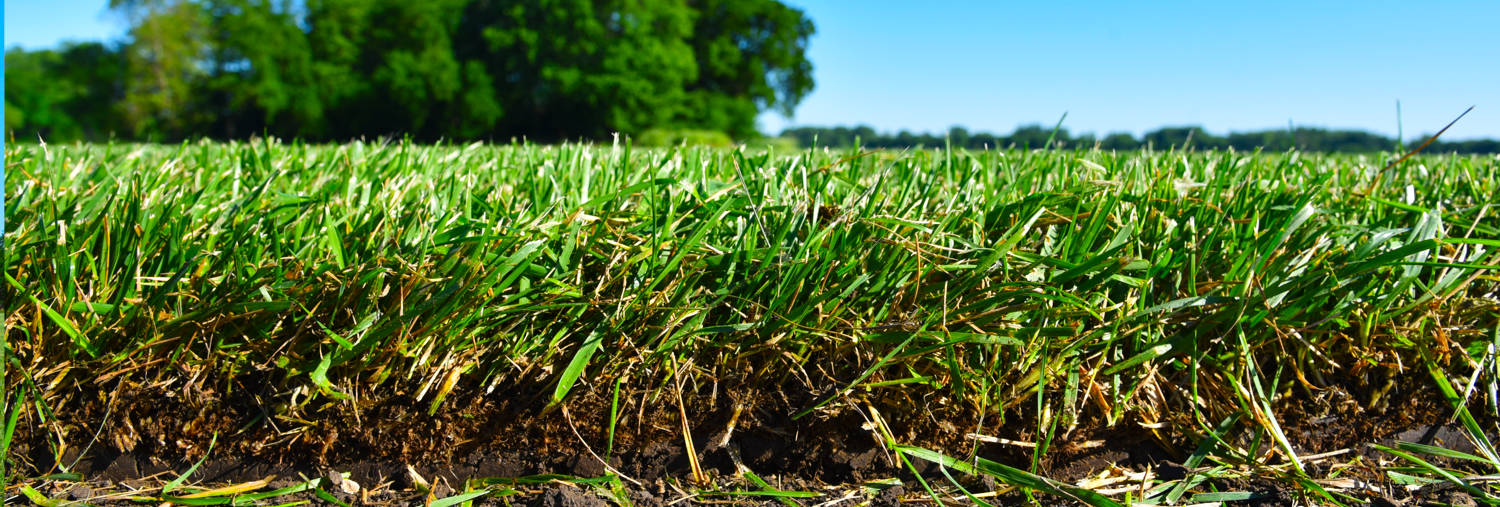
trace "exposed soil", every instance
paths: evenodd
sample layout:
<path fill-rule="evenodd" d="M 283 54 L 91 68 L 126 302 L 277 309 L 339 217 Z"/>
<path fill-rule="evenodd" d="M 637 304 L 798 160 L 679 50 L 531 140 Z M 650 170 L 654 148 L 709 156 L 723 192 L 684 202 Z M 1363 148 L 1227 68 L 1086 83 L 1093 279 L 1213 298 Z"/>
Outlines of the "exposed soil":
<path fill-rule="evenodd" d="M 200 459 L 217 433 L 213 453 L 191 478 L 202 484 L 239 483 L 272 477 L 272 488 L 339 471 L 360 486 L 356 492 L 332 491 L 340 500 L 361 504 L 409 504 L 462 491 L 467 480 L 557 474 L 588 478 L 617 472 L 629 498 L 637 505 L 666 505 L 683 499 L 692 484 L 692 467 L 683 446 L 684 413 L 702 470 L 716 486 L 729 490 L 760 490 L 741 476 L 742 466 L 780 489 L 849 494 L 853 504 L 887 505 L 926 497 L 908 468 L 898 466 L 875 428 L 873 408 L 897 440 L 958 456 L 975 455 L 1023 469 L 1031 469 L 1032 448 L 965 438 L 971 432 L 1021 442 L 1035 442 L 1033 418 L 1021 411 L 984 417 L 972 410 L 899 398 L 845 400 L 796 420 L 792 416 L 821 398 L 706 386 L 685 393 L 686 411 L 679 411 L 676 394 L 668 389 L 623 390 L 611 445 L 610 392 L 580 392 L 561 409 L 546 411 L 540 386 L 487 394 L 459 388 L 432 417 L 426 405 L 403 393 L 377 401 L 325 403 L 291 417 L 268 417 L 267 397 L 241 385 L 224 393 L 135 384 L 122 380 L 110 389 L 75 394 L 55 425 L 45 429 L 21 426 L 14 455 L 29 477 L 58 471 L 54 448 L 58 433 L 68 445 L 61 454 L 63 463 L 87 479 L 77 483 L 56 483 L 58 497 L 86 499 L 124 488 L 158 486 Z M 1351 382 L 1309 394 L 1293 392 L 1277 409 L 1281 426 L 1300 456 L 1349 449 L 1347 453 L 1307 464 L 1315 475 L 1335 463 L 1382 458 L 1365 444 L 1398 440 L 1443 444 L 1463 450 L 1463 435 L 1446 426 L 1448 413 L 1428 378 L 1413 374 L 1369 386 Z M 1036 468 L 1041 475 L 1071 483 L 1109 469 L 1148 470 L 1162 480 L 1186 476 L 1183 460 L 1197 445 L 1190 435 L 1164 435 L 1127 420 L 1108 428 L 1095 413 L 1055 440 Z M 519 505 L 574 506 L 605 504 L 598 491 L 562 483 L 510 485 L 519 493 L 486 501 Z M 1341 475 L 1369 483 L 1368 502 L 1455 502 L 1463 492 L 1428 489 L 1423 494 L 1442 498 L 1411 498 L 1374 467 L 1345 467 Z M 1268 481 L 1216 484 L 1223 488 L 1260 494 L 1247 504 L 1278 505 L 1303 501 L 1300 494 Z M 1028 500 L 989 479 L 960 478 L 971 492 L 996 492 L 1002 504 Z M 916 459 L 916 472 L 946 485 L 936 466 Z M 725 497 L 712 500 L 757 504 L 766 498 Z M 869 485 L 890 478 L 900 479 L 905 486 Z M 1245 442 L 1249 432 L 1236 429 L 1231 437 Z M 1368 403 L 1379 389 L 1384 401 Z"/>

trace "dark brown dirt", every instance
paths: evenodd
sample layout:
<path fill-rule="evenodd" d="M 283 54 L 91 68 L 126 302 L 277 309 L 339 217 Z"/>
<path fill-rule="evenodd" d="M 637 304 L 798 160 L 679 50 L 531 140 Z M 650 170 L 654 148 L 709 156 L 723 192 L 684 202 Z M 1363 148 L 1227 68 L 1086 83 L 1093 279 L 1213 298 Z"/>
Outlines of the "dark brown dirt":
<path fill-rule="evenodd" d="M 651 388 L 621 392 L 622 409 L 610 444 L 609 399 L 601 392 L 583 392 L 560 410 L 545 411 L 539 386 L 489 394 L 459 388 L 433 417 L 426 414 L 428 406 L 403 392 L 377 401 L 314 403 L 290 416 L 271 416 L 273 399 L 242 384 L 222 391 L 173 389 L 120 380 L 105 390 L 76 393 L 51 428 L 21 427 L 15 454 L 25 477 L 58 471 L 54 443 L 59 433 L 67 444 L 60 463 L 87 480 L 68 484 L 59 497 L 82 499 L 126 486 L 158 485 L 200 459 L 217 433 L 213 454 L 192 477 L 196 483 L 225 484 L 275 477 L 273 486 L 339 471 L 365 488 L 360 494 L 334 494 L 359 504 L 408 504 L 424 498 L 407 467 L 431 484 L 437 498 L 462 490 L 467 480 L 557 474 L 589 478 L 616 471 L 635 505 L 664 505 L 681 499 L 692 478 L 676 396 Z M 739 477 L 740 466 L 787 490 L 821 490 L 827 485 L 842 485 L 876 506 L 925 496 L 907 468 L 898 467 L 869 423 L 873 406 L 898 440 L 959 456 L 973 454 L 1023 469 L 1031 469 L 1031 449 L 965 439 L 980 417 L 965 409 L 918 410 L 910 399 L 860 399 L 794 419 L 790 415 L 816 403 L 817 397 L 730 389 L 720 384 L 685 393 L 689 428 L 701 467 L 720 488 L 759 490 Z M 1347 382 L 1307 395 L 1294 391 L 1277 408 L 1283 430 L 1301 455 L 1353 449 L 1347 457 L 1376 455 L 1365 443 L 1394 440 L 1455 444 L 1463 437 L 1445 425 L 1447 413 L 1429 378 L 1410 375 L 1387 382 Z M 1086 413 L 1077 430 L 1059 437 L 1038 465 L 1040 474 L 1070 483 L 1112 467 L 1152 471 L 1161 479 L 1181 478 L 1189 472 L 1180 461 L 1197 446 L 1186 434 L 1161 437 L 1128 420 L 1106 428 L 1096 414 Z M 516 505 L 601 505 L 599 493 L 567 484 L 515 486 L 520 493 L 501 500 Z M 1259 493 L 1251 505 L 1279 505 L 1307 500 L 1275 483 L 1218 484 L 1223 488 Z M 1405 497 L 1376 470 L 1344 472 L 1382 487 L 1369 501 L 1445 501 L 1449 499 Z M 985 434 L 1021 441 L 1035 440 L 1026 424 L 1004 424 L 993 414 L 986 418 Z M 907 487 L 862 491 L 861 482 L 899 478 Z M 933 465 L 917 461 L 917 472 L 941 483 L 945 481 Z M 994 490 L 994 483 L 973 479 L 971 491 Z M 1005 415 L 1008 421 L 1034 421 L 1021 410 Z M 1383 403 L 1361 403 L 1382 387 Z M 1235 428 L 1230 439 L 1247 440 L 1248 430 Z"/>

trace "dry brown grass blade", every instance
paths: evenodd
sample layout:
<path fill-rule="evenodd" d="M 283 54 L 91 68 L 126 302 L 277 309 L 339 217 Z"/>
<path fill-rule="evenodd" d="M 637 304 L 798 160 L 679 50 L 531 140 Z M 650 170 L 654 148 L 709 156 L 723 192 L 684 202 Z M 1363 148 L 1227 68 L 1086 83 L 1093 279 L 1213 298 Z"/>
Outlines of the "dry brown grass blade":
<path fill-rule="evenodd" d="M 179 498 L 188 499 L 195 499 L 239 494 L 257 490 L 266 487 L 275 477 L 268 477 L 264 479 L 237 484 L 203 491 L 187 495 L 184 495 Z"/>
<path fill-rule="evenodd" d="M 1358 194 L 1362 197 L 1370 195 L 1378 186 L 1387 172 L 1418 153 L 1422 151 L 1435 141 L 1444 133 L 1466 115 L 1476 107 L 1472 105 L 1464 111 L 1448 124 L 1430 137 L 1420 145 L 1386 166 L 1379 172 L 1366 190 Z"/>
<path fill-rule="evenodd" d="M 884 151 L 878 148 L 871 150 L 863 151 L 854 155 L 847 156 L 831 163 L 825 164 L 818 168 L 816 171 L 825 172 L 834 167 Z"/>
<path fill-rule="evenodd" d="M 676 374 L 674 374 L 676 387 L 675 392 L 677 398 L 685 452 L 691 468 L 693 482 L 699 486 L 706 486 L 709 482 L 701 467 L 693 441 L 688 417 L 686 415 L 682 392 L 683 388 L 682 381 L 682 374 L 688 365 L 678 369 Z"/>
<path fill-rule="evenodd" d="M 692 473 L 694 482 L 700 486 L 707 485 L 708 481 L 707 477 L 704 473 L 698 460 L 689 425 L 685 412 L 679 403 L 679 412 L 681 416 L 682 432 L 685 449 Z"/>

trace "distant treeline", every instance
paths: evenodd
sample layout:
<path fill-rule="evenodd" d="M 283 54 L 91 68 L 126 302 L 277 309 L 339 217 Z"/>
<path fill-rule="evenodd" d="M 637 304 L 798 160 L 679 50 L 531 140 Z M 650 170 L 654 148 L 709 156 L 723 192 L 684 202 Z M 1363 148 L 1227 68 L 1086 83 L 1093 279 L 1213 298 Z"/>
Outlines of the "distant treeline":
<path fill-rule="evenodd" d="M 525 2 L 476 0 L 110 0 L 110 7 L 130 25 L 127 38 L 116 43 L 83 42 L 42 50 L 10 49 L 5 54 L 5 127 L 10 137 L 53 141 L 110 139 L 168 141 L 205 137 L 223 139 L 264 135 L 318 141 L 406 135 L 418 140 L 506 140 L 523 137 L 535 141 L 607 139 L 614 133 L 637 135 L 657 131 L 710 131 L 741 139 L 757 137 L 756 117 L 767 109 L 788 112 L 813 89 L 812 68 L 804 53 L 815 27 L 803 12 L 774 0 L 544 0 Z"/>
<path fill-rule="evenodd" d="M 1197 149 L 1219 149 L 1283 151 L 1294 148 L 1301 151 L 1361 153 L 1393 150 L 1399 148 L 1397 139 L 1362 131 L 1300 127 L 1289 130 L 1271 130 L 1231 133 L 1226 136 L 1212 134 L 1196 126 L 1163 128 L 1148 132 L 1139 138 L 1127 133 L 1111 133 L 1100 139 L 1089 133 L 1073 136 L 1064 128 L 1056 129 L 1039 125 L 1021 126 L 1009 135 L 999 135 L 986 132 L 972 133 L 962 127 L 953 127 L 946 134 L 914 133 L 903 130 L 894 134 L 879 132 L 868 126 L 844 127 L 799 127 L 782 130 L 781 136 L 794 139 L 803 146 L 852 147 L 856 145 L 869 148 L 941 147 L 949 145 L 972 149 L 1003 147 L 1043 148 L 1051 138 L 1051 147 L 1072 148 L 1077 147 L 1110 150 L 1133 150 L 1148 147 L 1159 149 L 1182 147 Z M 1430 152 L 1452 152 L 1468 154 L 1500 153 L 1500 140 L 1487 139 L 1451 141 L 1439 139 L 1426 149 Z M 1430 134 L 1405 139 L 1405 144 L 1411 148 L 1425 140 Z"/>

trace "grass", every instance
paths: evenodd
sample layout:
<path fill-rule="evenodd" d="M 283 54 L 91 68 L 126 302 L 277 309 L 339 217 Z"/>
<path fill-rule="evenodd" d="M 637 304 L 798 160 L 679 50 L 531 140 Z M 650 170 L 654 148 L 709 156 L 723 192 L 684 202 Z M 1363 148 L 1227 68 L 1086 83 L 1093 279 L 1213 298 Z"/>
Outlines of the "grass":
<path fill-rule="evenodd" d="M 863 407 L 874 400 L 907 399 L 977 435 L 1020 423 L 1034 439 L 1031 463 L 1020 468 L 886 438 L 899 459 L 937 462 L 964 474 L 987 474 L 1021 488 L 1105 505 L 1122 501 L 1037 475 L 1054 441 L 1082 426 L 1137 426 L 1183 448 L 1194 475 L 1147 491 L 1151 500 L 1232 499 L 1242 493 L 1205 491 L 1202 474 L 1274 476 L 1318 501 L 1349 501 L 1317 482 L 1277 420 L 1282 401 L 1389 370 L 1428 369 L 1468 431 L 1487 449 L 1481 463 L 1500 470 L 1485 436 L 1494 434 L 1500 230 L 1496 207 L 1500 165 L 1495 158 L 1423 155 L 1382 172 L 1389 158 L 1296 153 L 1035 151 L 779 152 L 692 148 L 638 150 L 627 146 L 437 146 L 357 144 L 310 146 L 261 141 L 178 145 L 7 145 L 6 325 L 4 442 L 18 424 L 53 436 L 38 441 L 81 446 L 90 436 L 64 424 L 73 390 L 128 381 L 222 390 L 253 373 L 279 387 L 267 409 L 296 421 L 327 406 L 411 392 L 433 415 L 451 409 L 449 395 L 462 386 L 494 392 L 522 382 L 545 384 L 549 408 L 564 405 L 585 387 L 618 396 L 622 385 L 662 391 L 714 383 L 816 394 L 795 416 Z M 1405 476 L 1465 480 L 1404 450 Z M 1486 502 L 1495 498 L 1488 481 L 1465 481 Z M 797 496 L 767 486 L 764 493 L 789 501 Z"/>

